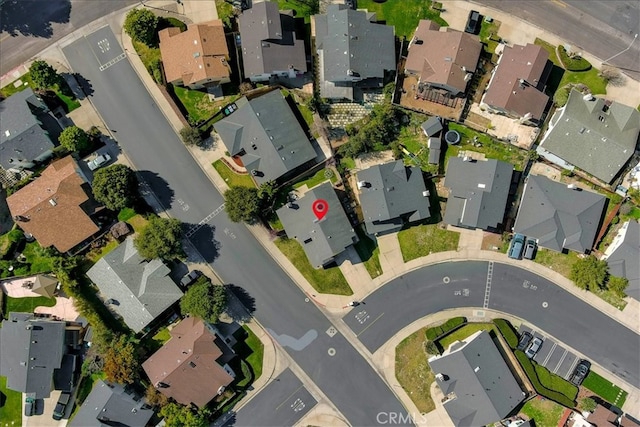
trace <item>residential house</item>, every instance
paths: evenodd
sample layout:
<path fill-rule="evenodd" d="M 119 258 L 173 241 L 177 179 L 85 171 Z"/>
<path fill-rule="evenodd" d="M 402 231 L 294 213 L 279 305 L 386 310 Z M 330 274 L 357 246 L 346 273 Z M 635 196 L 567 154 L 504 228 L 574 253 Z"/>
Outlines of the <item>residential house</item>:
<path fill-rule="evenodd" d="M 141 257 L 134 245 L 133 238 L 129 237 L 121 244 L 101 258 L 87 271 L 87 275 L 98 288 L 106 305 L 123 319 L 127 326 L 137 333 L 141 331 L 152 321 L 170 308 L 182 297 L 183 293 L 178 287 L 170 276 L 170 270 L 160 259 L 146 260 Z"/>
<path fill-rule="evenodd" d="M 48 398 L 54 387 L 53 377 L 63 366 L 62 361 L 65 354 L 65 335 L 66 323 L 45 318 L 35 318 L 32 314 L 22 313 L 9 313 L 8 319 L 4 320 L 0 329 L 0 376 L 7 377 L 6 387 L 15 391 L 29 394 L 37 399 Z"/>
<path fill-rule="evenodd" d="M 494 70 L 480 105 L 492 112 L 515 118 L 526 124 L 537 125 L 542 123 L 546 109 L 549 103 L 549 98 L 544 92 L 547 80 L 553 67 L 548 58 L 549 54 L 542 46 L 531 44 L 525 46 L 519 45 L 507 46 L 505 45 Z"/>
<path fill-rule="evenodd" d="M 611 243 L 607 248 L 602 259 L 606 260 L 609 266 L 609 273 L 614 276 L 621 277 L 628 279 L 628 286 L 626 290 L 627 295 L 640 301 L 640 225 L 637 220 L 629 220 L 623 224 Z"/>
<path fill-rule="evenodd" d="M 189 317 L 181 321 L 170 331 L 171 337 L 163 346 L 141 365 L 151 382 L 161 393 L 183 405 L 195 405 L 201 409 L 214 398 L 223 392 L 227 386 L 233 382 L 235 375 L 227 363 L 236 356 L 225 342 L 216 335 L 211 328 L 200 319 Z"/>
<path fill-rule="evenodd" d="M 99 228 L 91 217 L 103 208 L 93 198 L 91 189 L 83 173 L 71 155 L 54 162 L 45 169 L 39 177 L 7 198 L 7 202 L 12 215 L 20 228 L 26 233 L 33 235 L 43 248 L 53 246 L 62 253 L 68 252 L 97 233 Z"/>
<path fill-rule="evenodd" d="M 537 150 L 542 157 L 568 170 L 573 170 L 575 166 L 609 185 L 617 178 L 636 150 L 640 128 L 640 113 L 634 108 L 602 98 L 596 98 L 588 94 L 584 95 L 575 89 L 570 92 L 566 105 L 555 112 Z"/>
<path fill-rule="evenodd" d="M 375 235 L 399 231 L 405 223 L 409 223 L 426 219 L 431 216 L 430 211 L 429 193 L 426 188 L 422 172 L 419 167 L 406 167 L 401 159 L 393 162 L 372 166 L 357 173 L 357 184 L 360 202 L 364 216 L 366 229 L 369 234 Z"/>
<path fill-rule="evenodd" d="M 362 101 L 362 88 L 382 88 L 385 71 L 393 71 L 396 67 L 394 27 L 376 23 L 376 14 L 361 10 L 353 10 L 342 4 L 329 4 L 325 14 L 312 16 L 312 25 L 319 64 L 319 80 L 321 96 L 325 98 Z"/>
<path fill-rule="evenodd" d="M 352 244 L 357 243 L 358 239 L 334 190 L 330 183 L 326 182 L 311 189 L 298 199 L 290 202 L 283 207 L 277 210 L 277 214 L 283 225 L 288 237 L 296 239 L 302 246 L 312 266 L 317 269 L 321 268 L 334 261 L 334 257 L 342 252 Z M 319 221 L 314 214 L 313 203 L 319 200 L 326 204 L 326 215 Z"/>
<path fill-rule="evenodd" d="M 539 246 L 559 252 L 571 250 L 581 253 L 588 253 L 592 248 L 604 212 L 607 198 L 597 193 L 579 189 L 573 185 L 566 185 L 543 176 L 529 175 L 525 184 L 514 228 L 514 233 L 519 233 L 537 240 Z"/>
<path fill-rule="evenodd" d="M 428 20 L 421 20 L 408 47 L 408 53 L 405 65 L 405 73 L 417 77 L 419 87 L 443 90 L 451 97 L 462 96 L 466 91 L 467 85 L 476 70 L 482 47 L 478 37 L 471 34 L 454 30 L 448 27 L 442 28 L 435 22 Z"/>
<path fill-rule="evenodd" d="M 235 102 L 239 109 L 216 123 L 214 127 L 231 156 L 237 156 L 258 184 L 292 176 L 298 171 L 315 164 L 316 152 L 285 98 L 278 89 L 248 101 L 245 97 Z"/>
<path fill-rule="evenodd" d="M 446 224 L 473 229 L 478 228 L 489 231 L 497 231 L 502 228 L 513 174 L 513 165 L 493 159 L 483 160 L 476 160 L 466 157 L 451 157 L 448 162 L 444 184 L 449 190 L 449 194 L 443 220 Z"/>
<path fill-rule="evenodd" d="M 479 331 L 464 340 L 453 343 L 442 355 L 429 358 L 428 362 L 435 375 L 437 384 L 444 395 L 443 405 L 451 420 L 455 426 L 482 426 L 494 423 L 508 417 L 525 398 L 525 394 L 521 389 L 495 344 L 487 331 Z"/>
<path fill-rule="evenodd" d="M 296 32 L 296 24 L 292 11 L 279 11 L 277 1 L 264 1 L 262 2 L 254 2 L 250 9 L 243 11 L 238 20 L 241 42 L 244 76 L 254 82 L 267 81 L 273 76 L 280 76 L 293 78 L 307 71 L 307 62 L 305 50 L 304 38 L 299 36 Z"/>
<path fill-rule="evenodd" d="M 121 385 L 109 383 L 99 379 L 94 385 L 92 389 L 69 424 L 72 427 L 106 427 L 111 426 L 134 427 L 145 427 L 149 424 L 154 412 L 141 398 Z"/>
<path fill-rule="evenodd" d="M 161 30 L 158 34 L 160 41 L 160 49 L 166 81 L 172 85 L 185 86 L 195 90 L 208 86 L 214 86 L 230 82 L 229 54 L 222 21 L 218 20 L 208 22 L 189 25 L 186 31 L 181 32 L 179 28 L 172 27 Z"/>
<path fill-rule="evenodd" d="M 12 95 L 0 102 L 0 165 L 4 170 L 17 172 L 23 169 L 29 169 L 51 157 L 61 129 L 57 121 L 42 100 L 36 96 L 30 87 Z"/>
<path fill-rule="evenodd" d="M 428 164 L 439 164 L 442 151 L 442 135 L 443 127 L 440 116 L 433 116 L 421 124 L 422 131 L 428 139 L 428 144 L 427 144 L 429 151 Z"/>
<path fill-rule="evenodd" d="M 616 413 L 597 403 L 596 409 L 586 417 L 586 422 L 589 426 L 600 427 L 640 427 L 640 422 L 632 418 L 627 414 L 623 413 L 623 414 Z M 574 422 L 574 426 L 579 425 Z M 579 419 L 583 417 L 575 417 Z"/>

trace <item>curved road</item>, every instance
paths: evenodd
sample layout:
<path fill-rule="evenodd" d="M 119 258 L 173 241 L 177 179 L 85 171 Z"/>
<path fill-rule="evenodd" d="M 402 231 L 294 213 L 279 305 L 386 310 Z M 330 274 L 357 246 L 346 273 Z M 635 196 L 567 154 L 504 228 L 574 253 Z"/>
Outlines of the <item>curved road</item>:
<path fill-rule="evenodd" d="M 462 261 L 445 263 L 424 267 L 406 274 L 391 281 L 367 297 L 364 304 L 345 315 L 343 319 L 372 354 L 404 327 L 425 316 L 447 309 L 465 307 L 481 307 L 505 312 L 523 319 L 575 349 L 599 365 L 631 384 L 640 384 L 640 337 L 637 332 L 630 329 L 614 320 L 552 282 L 526 270 L 505 264 L 491 263 L 492 271 L 489 287 L 487 282 L 490 263 L 479 261 Z"/>

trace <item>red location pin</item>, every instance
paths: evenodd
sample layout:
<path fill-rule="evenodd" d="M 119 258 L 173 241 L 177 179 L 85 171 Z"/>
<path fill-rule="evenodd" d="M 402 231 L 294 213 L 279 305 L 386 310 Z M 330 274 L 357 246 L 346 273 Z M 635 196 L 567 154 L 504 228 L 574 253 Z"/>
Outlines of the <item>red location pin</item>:
<path fill-rule="evenodd" d="M 317 200 L 313 202 L 312 207 L 313 212 L 317 218 L 318 221 L 322 220 L 327 213 L 329 208 L 328 204 L 325 200 L 321 199 L 317 199 Z"/>

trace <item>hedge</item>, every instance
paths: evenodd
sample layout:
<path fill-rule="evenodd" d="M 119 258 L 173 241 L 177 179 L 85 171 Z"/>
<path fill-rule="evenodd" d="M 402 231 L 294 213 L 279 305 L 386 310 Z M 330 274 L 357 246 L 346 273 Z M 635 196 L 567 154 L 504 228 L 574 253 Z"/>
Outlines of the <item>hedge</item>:
<path fill-rule="evenodd" d="M 465 324 L 467 320 L 465 317 L 455 317 L 448 320 L 441 325 L 434 327 L 428 328 L 425 333 L 427 340 L 434 341 L 455 329 L 461 325 Z"/>
<path fill-rule="evenodd" d="M 493 322 L 507 342 L 511 349 L 515 349 L 518 345 L 519 339 L 517 334 L 510 322 L 504 319 L 494 319 Z"/>
<path fill-rule="evenodd" d="M 532 362 L 522 351 L 516 350 L 514 353 L 520 364 L 526 373 L 534 388 L 538 394 L 569 408 L 575 408 L 575 400 L 578 390 L 576 387 L 554 374 L 552 374 L 545 368 Z M 548 383 L 543 385 L 543 381 Z"/>
<path fill-rule="evenodd" d="M 592 67 L 590 63 L 585 59 L 581 57 L 571 58 L 568 54 L 564 46 L 558 46 L 559 59 L 563 65 L 566 70 L 575 72 L 584 71 L 588 71 Z"/>

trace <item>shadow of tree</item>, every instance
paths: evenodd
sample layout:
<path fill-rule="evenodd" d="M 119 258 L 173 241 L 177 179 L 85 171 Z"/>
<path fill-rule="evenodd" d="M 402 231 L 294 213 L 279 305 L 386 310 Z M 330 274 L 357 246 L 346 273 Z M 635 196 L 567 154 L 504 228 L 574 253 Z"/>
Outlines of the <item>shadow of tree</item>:
<path fill-rule="evenodd" d="M 76 98 L 80 100 L 93 95 L 94 91 L 92 84 L 85 77 L 78 73 L 71 73 L 70 77 L 74 78 L 78 84 L 78 86 L 81 90 L 80 93 L 75 93 Z"/>
<path fill-rule="evenodd" d="M 62 24 L 70 22 L 71 9 L 72 5 L 70 0 L 50 0 L 42 2 L 38 2 L 21 0 L 9 0 L 4 2 L 0 11 L 0 32 L 6 32 L 15 37 L 19 35 L 49 38 L 53 36 L 53 30 L 52 23 L 58 23 Z"/>
<path fill-rule="evenodd" d="M 149 199 L 154 197 L 162 206 L 166 210 L 170 209 L 174 199 L 174 192 L 166 181 L 155 172 L 143 170 L 137 172 L 138 181 L 139 181 L 140 194 L 149 204 Z"/>
<path fill-rule="evenodd" d="M 190 241 L 197 251 L 197 253 L 194 253 L 187 248 L 187 260 L 191 262 L 201 262 L 212 263 L 217 259 L 221 247 L 221 243 L 215 239 L 215 226 L 208 224 L 201 225 L 193 224 L 183 224 L 183 235 Z"/>
<path fill-rule="evenodd" d="M 241 323 L 249 321 L 256 309 L 255 300 L 245 289 L 234 284 L 227 284 L 225 286 L 230 295 L 231 302 L 228 304 L 227 313 L 234 321 Z M 241 307 L 234 306 L 234 302 L 240 303 Z"/>

